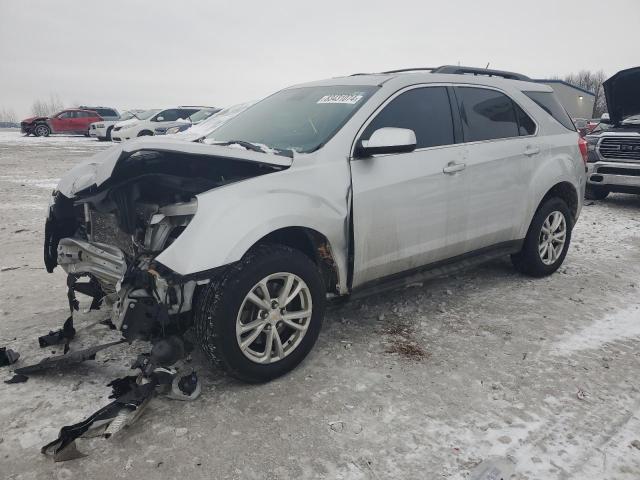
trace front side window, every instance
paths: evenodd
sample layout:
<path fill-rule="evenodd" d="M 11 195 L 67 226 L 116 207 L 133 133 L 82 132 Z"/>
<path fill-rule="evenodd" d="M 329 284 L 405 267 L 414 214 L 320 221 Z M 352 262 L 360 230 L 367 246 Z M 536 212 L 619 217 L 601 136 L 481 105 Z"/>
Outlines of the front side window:
<path fill-rule="evenodd" d="M 61 119 L 67 119 L 72 117 L 72 112 L 62 112 L 56 116 L 56 118 Z"/>
<path fill-rule="evenodd" d="M 376 129 L 387 127 L 403 128 L 413 130 L 416 136 L 416 148 L 424 148 L 450 144 L 454 143 L 454 130 L 450 102 L 446 87 L 423 87 L 409 90 L 396 97 L 388 104 L 384 108 L 366 128 L 362 135 L 361 140 L 368 140 Z"/>
<path fill-rule="evenodd" d="M 244 141 L 264 145 L 277 150 L 290 150 L 302 153 L 312 152 L 323 146 L 367 100 L 377 87 L 373 86 L 347 86 L 334 85 L 330 86 L 304 87 L 283 90 L 276 93 L 245 110 L 218 128 L 207 137 L 207 143 L 220 142 Z"/>
<path fill-rule="evenodd" d="M 519 129 L 513 102 L 509 97 L 498 91 L 483 88 L 469 87 L 456 87 L 456 92 L 462 123 L 465 142 L 470 142 L 506 138 L 519 136 Z"/>
<path fill-rule="evenodd" d="M 167 110 L 161 111 L 152 121 L 164 122 L 169 121 L 176 121 L 183 114 L 181 109 L 168 109 Z"/>

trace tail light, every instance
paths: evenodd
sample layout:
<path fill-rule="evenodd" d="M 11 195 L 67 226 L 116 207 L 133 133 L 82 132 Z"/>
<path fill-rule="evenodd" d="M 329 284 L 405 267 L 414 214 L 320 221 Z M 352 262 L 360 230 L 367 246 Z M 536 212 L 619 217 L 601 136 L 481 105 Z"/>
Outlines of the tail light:
<path fill-rule="evenodd" d="M 582 137 L 581 136 L 578 140 L 578 144 L 580 152 L 582 156 L 583 161 L 585 165 L 586 166 L 588 159 L 588 142 Z"/>

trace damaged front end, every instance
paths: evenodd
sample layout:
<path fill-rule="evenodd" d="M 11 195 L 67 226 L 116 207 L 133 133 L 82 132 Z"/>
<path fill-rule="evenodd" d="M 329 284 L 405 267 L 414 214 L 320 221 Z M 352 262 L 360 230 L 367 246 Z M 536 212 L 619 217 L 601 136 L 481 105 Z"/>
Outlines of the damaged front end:
<path fill-rule="evenodd" d="M 45 228 L 44 259 L 47 271 L 51 272 L 59 264 L 68 275 L 69 303 L 71 311 L 78 308 L 75 291 L 94 297 L 90 308 L 109 308 L 111 322 L 129 342 L 136 339 L 152 340 L 170 335 L 183 333 L 189 325 L 197 283 L 206 283 L 207 279 L 189 278 L 173 274 L 154 260 L 186 229 L 198 209 L 197 194 L 234 182 L 283 169 L 281 165 L 220 155 L 220 147 L 204 146 L 171 150 L 161 143 L 164 148 L 142 148 L 127 152 L 117 149 L 117 159 L 111 161 L 109 176 L 105 175 L 105 164 L 93 165 L 93 175 L 87 173 L 87 168 L 77 168 L 73 179 L 63 179 L 58 190 L 54 192 Z M 214 150 L 211 155 L 201 154 L 204 149 Z"/>

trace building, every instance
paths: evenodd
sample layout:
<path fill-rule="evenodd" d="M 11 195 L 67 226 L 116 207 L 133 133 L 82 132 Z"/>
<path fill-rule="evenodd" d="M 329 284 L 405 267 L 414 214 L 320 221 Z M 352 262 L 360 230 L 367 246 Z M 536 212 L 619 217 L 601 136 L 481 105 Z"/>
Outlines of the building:
<path fill-rule="evenodd" d="M 595 100 L 595 94 L 582 88 L 568 83 L 562 80 L 548 79 L 537 79 L 536 82 L 548 85 L 553 88 L 558 99 L 562 104 L 572 118 L 584 118 L 588 119 L 592 118 Z"/>

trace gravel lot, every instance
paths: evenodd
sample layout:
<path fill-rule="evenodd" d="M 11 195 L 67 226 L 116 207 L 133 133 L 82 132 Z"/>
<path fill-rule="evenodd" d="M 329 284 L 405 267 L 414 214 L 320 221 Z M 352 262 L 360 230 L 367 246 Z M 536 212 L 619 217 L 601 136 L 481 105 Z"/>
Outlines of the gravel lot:
<path fill-rule="evenodd" d="M 148 345 L 118 346 L 68 374 L 34 377 L 24 384 L 1 386 L 0 397 L 0 470 L 6 479 L 214 478 L 219 479 L 390 479 L 481 478 L 477 473 L 492 462 L 519 479 L 640 479 L 640 197 L 616 194 L 602 202 L 587 202 L 574 233 L 573 243 L 562 270 L 549 278 L 533 280 L 515 273 L 507 259 L 458 275 L 336 307 L 330 311 L 317 345 L 307 360 L 290 375 L 263 386 L 246 386 L 209 369 L 202 355 L 195 353 L 193 364 L 203 379 L 203 395 L 196 402 L 184 403 L 156 397 L 136 424 L 114 440 L 82 440 L 79 448 L 90 456 L 58 465 L 38 452 L 41 446 L 55 438 L 61 425 L 74 423 L 108 402 L 106 382 L 130 373 L 129 362 Z M 108 145 L 83 137 L 22 138 L 17 132 L 0 131 L 0 344 L 21 352 L 21 366 L 51 354 L 37 346 L 37 337 L 61 326 L 68 313 L 63 271 L 47 274 L 42 263 L 43 222 L 48 198 L 59 177 L 70 167 Z M 89 346 L 118 336 L 98 326 L 80 332 L 72 346 Z M 102 311 L 76 316 L 77 328 L 106 316 Z M 11 376 L 10 367 L 1 369 L 3 381 Z"/>

